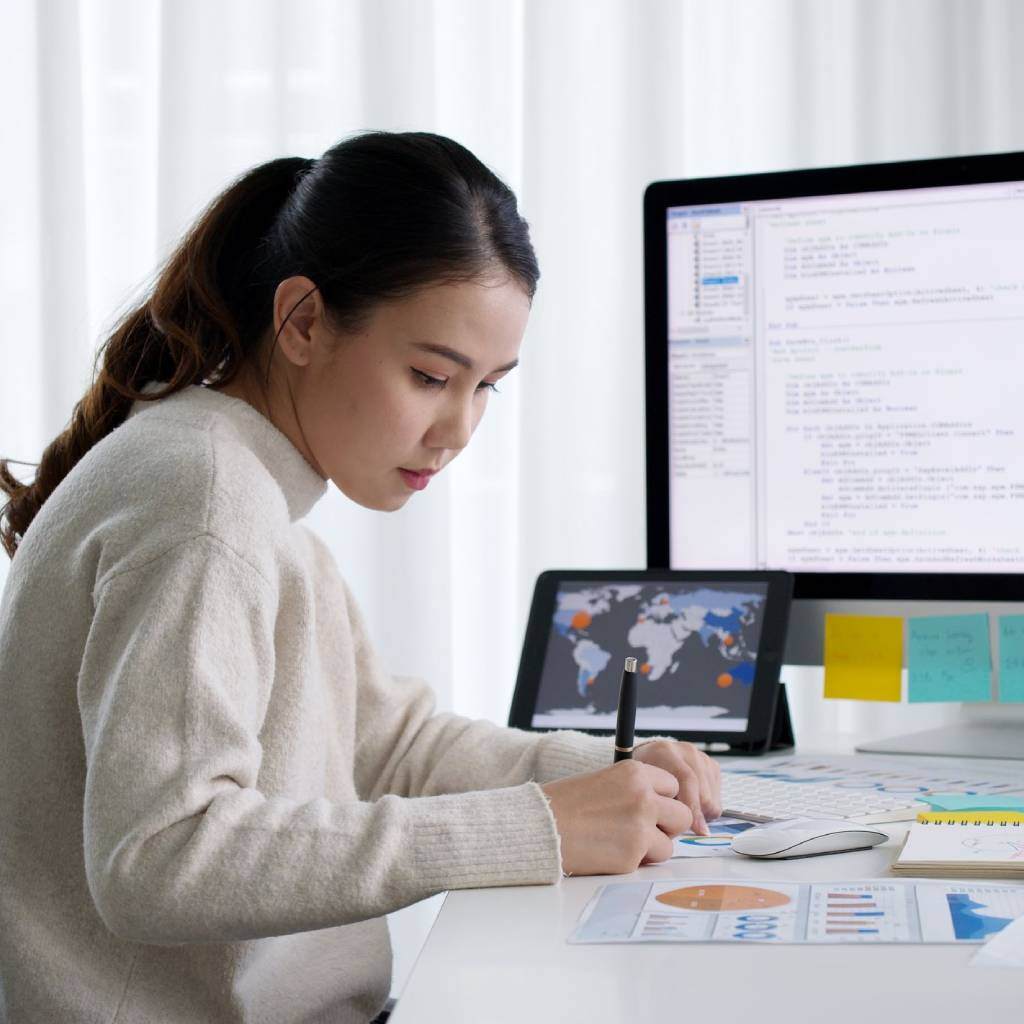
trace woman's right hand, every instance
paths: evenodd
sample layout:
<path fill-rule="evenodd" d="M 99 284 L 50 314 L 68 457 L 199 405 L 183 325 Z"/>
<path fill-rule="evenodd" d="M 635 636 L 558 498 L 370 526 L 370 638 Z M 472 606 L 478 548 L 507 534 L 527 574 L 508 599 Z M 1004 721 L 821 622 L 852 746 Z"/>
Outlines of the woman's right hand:
<path fill-rule="evenodd" d="M 692 823 L 692 810 L 675 798 L 679 789 L 678 780 L 670 772 L 629 758 L 596 771 L 570 776 L 541 786 L 549 802 L 561 840 L 562 871 L 567 875 L 632 873 L 640 864 L 663 861 L 672 856 L 674 837 L 688 830 Z"/>

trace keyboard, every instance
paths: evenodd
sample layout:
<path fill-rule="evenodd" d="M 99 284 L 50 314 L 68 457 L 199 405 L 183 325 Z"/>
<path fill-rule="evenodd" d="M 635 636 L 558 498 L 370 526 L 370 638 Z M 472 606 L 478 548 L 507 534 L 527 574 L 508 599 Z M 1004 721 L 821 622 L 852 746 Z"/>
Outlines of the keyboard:
<path fill-rule="evenodd" d="M 850 789 L 822 783 L 803 783 L 745 775 L 722 771 L 723 816 L 761 822 L 803 817 L 820 817 L 846 819 L 863 824 L 871 824 L 914 820 L 919 812 L 929 810 L 930 806 L 907 795 L 886 793 L 873 789 Z"/>

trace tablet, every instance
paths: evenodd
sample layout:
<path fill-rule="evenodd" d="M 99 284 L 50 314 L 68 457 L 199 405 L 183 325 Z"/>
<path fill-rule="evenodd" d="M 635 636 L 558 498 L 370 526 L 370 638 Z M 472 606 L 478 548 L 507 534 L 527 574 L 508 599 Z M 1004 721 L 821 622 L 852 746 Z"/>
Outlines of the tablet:
<path fill-rule="evenodd" d="M 636 719 L 636 735 L 665 735 L 689 741 L 724 742 L 739 749 L 751 750 L 768 742 L 772 730 L 794 578 L 782 571 L 602 570 L 549 570 L 537 577 L 509 721 L 510 726 L 534 730 L 573 729 L 596 734 L 613 734 L 619 689 L 625 657 L 636 656 L 640 675 Z"/>

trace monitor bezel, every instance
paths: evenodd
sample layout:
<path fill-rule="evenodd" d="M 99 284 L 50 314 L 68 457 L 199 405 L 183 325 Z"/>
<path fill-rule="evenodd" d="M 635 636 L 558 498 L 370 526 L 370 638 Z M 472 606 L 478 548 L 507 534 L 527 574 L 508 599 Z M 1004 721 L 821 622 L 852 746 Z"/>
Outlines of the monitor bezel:
<path fill-rule="evenodd" d="M 669 509 L 667 249 L 666 212 L 669 207 L 745 202 L 812 196 L 824 196 L 1024 180 L 1024 151 L 993 154 L 842 166 L 704 178 L 654 181 L 644 192 L 645 366 L 647 510 L 647 566 L 668 568 L 670 563 Z M 789 570 L 793 573 L 795 599 L 823 599 L 1009 601 L 1024 601 L 1024 574 L 990 573 L 948 573 L 812 572 Z"/>

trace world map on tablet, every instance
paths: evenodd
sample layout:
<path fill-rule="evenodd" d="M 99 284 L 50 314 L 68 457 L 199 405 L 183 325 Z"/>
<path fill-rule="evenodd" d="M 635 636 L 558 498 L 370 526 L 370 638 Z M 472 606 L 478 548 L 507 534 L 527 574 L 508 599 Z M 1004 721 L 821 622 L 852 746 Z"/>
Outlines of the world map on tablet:
<path fill-rule="evenodd" d="M 637 729 L 745 731 L 768 586 L 764 583 L 731 583 L 727 585 L 599 582 L 559 585 L 533 721 L 533 727 L 574 728 L 613 728 L 624 658 L 637 657 L 639 675 Z"/>

